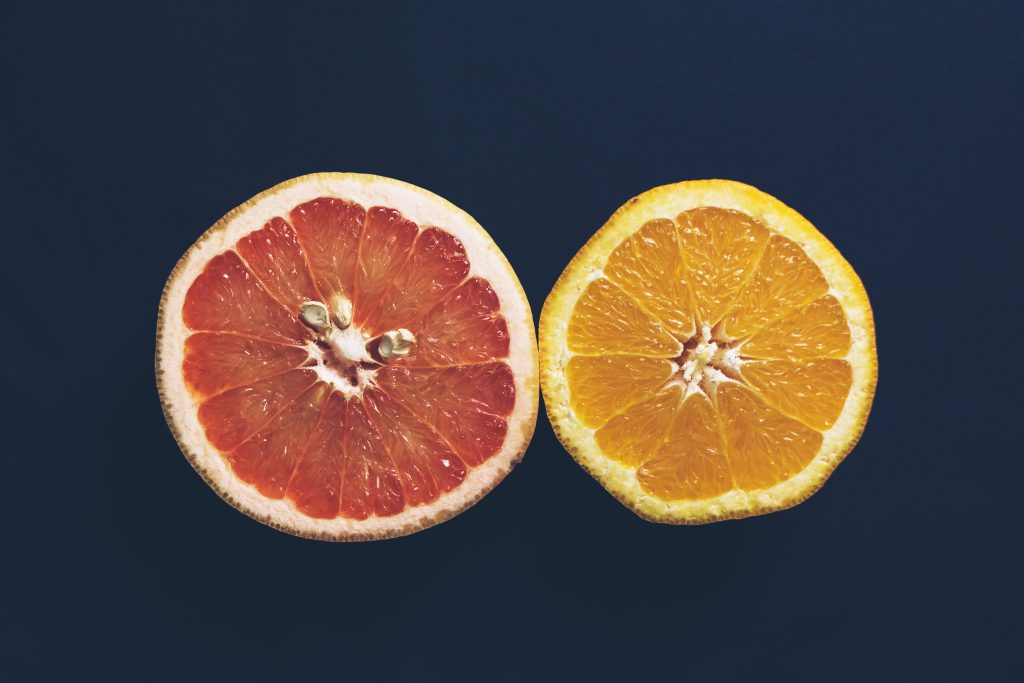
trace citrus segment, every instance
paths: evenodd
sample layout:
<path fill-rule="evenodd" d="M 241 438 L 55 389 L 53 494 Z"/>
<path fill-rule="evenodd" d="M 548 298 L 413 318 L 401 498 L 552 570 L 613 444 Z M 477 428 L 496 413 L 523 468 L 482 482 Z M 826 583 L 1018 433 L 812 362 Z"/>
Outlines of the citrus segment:
<path fill-rule="evenodd" d="M 341 484 L 341 472 L 344 460 L 346 436 L 346 402 L 340 393 L 335 392 L 330 395 L 325 404 L 308 443 L 297 459 L 287 485 L 286 494 L 299 511 L 311 517 L 329 519 L 338 516 Z"/>
<path fill-rule="evenodd" d="M 365 404 L 367 413 L 383 441 L 383 445 L 399 472 L 407 501 L 411 505 L 420 505 L 434 501 L 441 494 L 454 490 L 463 482 L 467 473 L 466 466 L 456 453 L 427 425 L 381 391 L 367 392 Z"/>
<path fill-rule="evenodd" d="M 846 355 L 849 350 L 851 341 L 849 326 L 841 305 L 834 296 L 825 296 L 800 309 L 795 310 L 752 336 L 740 346 L 741 354 L 753 358 L 785 358 L 789 359 L 840 358 Z"/>
<path fill-rule="evenodd" d="M 676 336 L 691 336 L 694 331 L 694 314 L 689 287 L 686 280 L 688 276 L 683 265 L 676 226 L 671 220 L 663 219 L 649 221 L 612 251 L 604 268 L 604 273 L 661 322 L 666 329 Z"/>
<path fill-rule="evenodd" d="M 384 207 L 372 207 L 367 212 L 365 225 L 359 246 L 352 301 L 355 312 L 355 324 L 363 326 L 367 318 L 374 310 L 384 292 L 400 277 L 418 233 L 418 226 L 393 209 Z M 371 335 L 379 330 L 367 329 Z"/>
<path fill-rule="evenodd" d="M 405 366 L 443 366 L 478 363 L 507 357 L 509 353 L 509 332 L 506 320 L 500 313 L 498 297 L 488 282 L 479 278 L 471 278 L 426 312 L 417 325 L 417 342 L 408 356 L 399 362 Z"/>
<path fill-rule="evenodd" d="M 188 252 L 170 278 L 162 301 L 158 334 L 158 382 L 169 423 L 192 462 L 228 501 L 259 519 L 298 534 L 336 540 L 387 537 L 429 526 L 468 507 L 498 482 L 520 458 L 532 432 L 536 409 L 536 360 L 530 308 L 512 271 L 490 239 L 468 216 L 435 196 L 397 181 L 370 176 L 323 174 L 301 178 L 273 189 L 227 216 Z"/>
<path fill-rule="evenodd" d="M 825 295 L 828 290 L 828 284 L 820 270 L 800 247 L 790 240 L 775 233 L 770 239 L 753 279 L 739 291 L 730 310 L 720 324 L 720 332 L 725 338 L 734 339 L 746 337 L 766 327 L 778 318 Z"/>
<path fill-rule="evenodd" d="M 568 326 L 568 346 L 575 353 L 588 355 L 627 354 L 672 357 L 680 351 L 680 344 L 629 296 L 606 279 L 600 278 L 590 283 L 583 292 Z"/>
<path fill-rule="evenodd" d="M 715 400 L 727 455 L 736 486 L 745 490 L 763 489 L 788 479 L 803 470 L 814 457 L 822 442 L 822 434 L 770 408 L 747 389 L 736 383 L 722 382 L 716 389 Z"/>
<path fill-rule="evenodd" d="M 568 381 L 573 388 L 572 399 L 572 408 L 586 426 L 596 428 L 602 425 L 617 412 L 638 402 L 660 389 L 673 375 L 673 365 L 669 360 L 640 357 L 601 357 L 573 356 L 567 365 L 566 372 Z"/>
<path fill-rule="evenodd" d="M 232 332 L 254 338 L 264 338 L 275 341 L 296 342 L 309 338 L 300 322 L 269 295 L 234 251 L 227 251 L 212 258 L 190 287 L 181 314 L 184 323 L 191 331 L 219 331 Z"/>
<path fill-rule="evenodd" d="M 198 395 L 204 397 L 231 388 L 252 383 L 297 368 L 308 359 L 308 352 L 302 348 L 253 338 L 233 333 L 212 333 L 201 332 L 190 335 L 185 342 L 185 355 L 183 370 L 188 387 Z"/>
<path fill-rule="evenodd" d="M 407 326 L 422 316 L 424 311 L 441 301 L 465 280 L 470 267 L 463 245 L 451 234 L 438 228 L 427 228 L 417 236 L 405 265 L 392 285 L 386 289 L 371 308 L 362 324 L 368 331 L 383 331 Z"/>
<path fill-rule="evenodd" d="M 215 447 L 222 450 L 230 450 L 287 407 L 295 397 L 310 387 L 316 380 L 316 374 L 309 370 L 294 370 L 262 380 L 252 384 L 233 388 L 208 398 L 200 404 L 198 414 L 200 423 L 205 427 L 206 436 Z"/>
<path fill-rule="evenodd" d="M 377 375 L 378 386 L 387 394 L 428 425 L 449 443 L 460 457 L 469 465 L 478 465 L 494 454 L 504 441 L 507 429 L 507 417 L 513 409 L 515 401 L 515 386 L 511 369 L 503 362 L 442 368 L 386 368 Z"/>
<path fill-rule="evenodd" d="M 744 363 L 742 369 L 743 378 L 767 404 L 819 431 L 824 431 L 833 425 L 841 412 L 852 383 L 852 370 L 848 361 L 837 359 L 814 359 L 803 361 L 777 360 L 760 360 Z"/>
<path fill-rule="evenodd" d="M 311 273 L 322 296 L 340 293 L 351 297 L 359 245 L 366 216 L 363 206 L 336 197 L 320 197 L 296 206 L 289 214 L 291 224 L 304 251 Z"/>
<path fill-rule="evenodd" d="M 751 187 L 729 181 L 698 181 L 657 188 L 625 204 L 573 259 L 550 293 L 541 316 L 542 384 L 554 430 L 569 452 L 618 498 L 647 519 L 677 523 L 698 523 L 773 511 L 799 503 L 820 486 L 855 443 L 865 422 L 878 374 L 870 306 L 857 275 L 817 230 L 785 205 Z"/>
<path fill-rule="evenodd" d="M 371 515 L 390 516 L 397 514 L 405 507 L 404 496 L 399 474 L 385 449 L 380 435 L 370 422 L 362 401 L 349 401 L 347 408 L 347 420 L 348 438 L 344 453 L 344 463 L 342 475 L 341 514 L 352 519 L 365 519 Z"/>
<path fill-rule="evenodd" d="M 304 455 L 328 394 L 327 385 L 317 382 L 297 397 L 275 417 L 258 431 L 228 453 L 227 458 L 236 474 L 244 481 L 256 487 L 262 495 L 276 499 L 283 497 L 300 458 Z"/>
<path fill-rule="evenodd" d="M 769 230 L 762 224 L 743 212 L 713 207 L 700 207 L 680 214 L 676 219 L 685 268 L 684 277 L 688 282 L 696 315 L 703 325 L 713 326 L 724 316 L 741 287 L 753 276 L 769 239 Z"/>
<path fill-rule="evenodd" d="M 639 403 L 634 404 L 612 418 L 595 432 L 596 441 L 604 454 L 621 464 L 635 468 L 643 463 L 665 443 L 676 419 L 676 415 L 684 394 L 680 385 L 669 385 L 667 388 Z"/>
<path fill-rule="evenodd" d="M 667 500 L 712 498 L 733 489 L 733 482 L 718 423 L 717 412 L 707 396 L 695 391 L 683 401 L 668 432 L 668 440 L 653 456 L 637 469 L 637 476 L 640 486 L 659 498 Z"/>
<path fill-rule="evenodd" d="M 238 241 L 237 250 L 255 276 L 271 295 L 289 311 L 296 311 L 303 302 L 322 298 L 313 282 L 304 253 L 291 226 L 283 218 L 275 217 L 265 227 L 246 236 Z"/>

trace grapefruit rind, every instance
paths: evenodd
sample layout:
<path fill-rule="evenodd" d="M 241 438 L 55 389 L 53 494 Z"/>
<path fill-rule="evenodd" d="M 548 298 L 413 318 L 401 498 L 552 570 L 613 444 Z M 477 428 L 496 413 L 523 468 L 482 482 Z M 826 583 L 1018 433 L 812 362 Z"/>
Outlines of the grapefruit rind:
<path fill-rule="evenodd" d="M 280 183 L 233 209 L 206 231 L 178 261 L 164 288 L 159 307 L 155 364 L 158 389 L 166 420 L 183 453 L 202 478 L 230 505 L 264 524 L 297 536 L 334 541 L 353 541 L 389 538 L 409 534 L 445 521 L 473 505 L 491 490 L 520 462 L 533 434 L 538 410 L 538 357 L 532 312 L 522 286 L 510 264 L 488 234 L 469 214 L 437 195 L 409 183 L 370 174 L 324 172 L 305 175 Z M 225 457 L 208 442 L 198 418 L 198 404 L 186 386 L 182 367 L 186 337 L 191 334 L 182 321 L 181 311 L 189 287 L 212 257 L 234 247 L 240 237 L 263 227 L 272 217 L 286 216 L 294 206 L 322 196 L 345 198 L 365 206 L 390 206 L 421 227 L 440 226 L 461 240 L 472 267 L 467 278 L 477 276 L 487 279 L 497 295 L 510 331 L 509 356 L 503 359 L 513 370 L 517 400 L 508 421 L 507 436 L 499 452 L 470 470 L 462 484 L 431 503 L 407 508 L 396 515 L 359 520 L 340 517 L 319 520 L 299 512 L 289 500 L 267 498 L 235 475 Z"/>
<path fill-rule="evenodd" d="M 648 521 L 677 524 L 698 524 L 770 513 L 797 505 L 817 491 L 860 439 L 871 407 L 877 381 L 877 358 L 873 313 L 862 281 L 837 249 L 804 217 L 775 198 L 741 182 L 715 179 L 683 182 L 657 187 L 633 198 L 617 210 L 572 259 L 554 285 L 543 306 L 539 326 L 542 391 L 548 416 L 559 441 L 578 463 L 623 504 Z M 572 411 L 565 371 L 572 354 L 567 345 L 569 319 L 580 295 L 593 278 L 600 275 L 613 249 L 650 220 L 673 217 L 702 205 L 742 211 L 802 247 L 819 268 L 829 284 L 829 293 L 841 302 L 851 333 L 851 346 L 846 357 L 854 374 L 851 388 L 839 417 L 823 434 L 822 446 L 807 466 L 797 474 L 768 488 L 750 491 L 732 490 L 710 499 L 666 501 L 646 493 L 640 485 L 635 470 L 608 458 L 597 443 L 594 430 L 585 426 Z"/>

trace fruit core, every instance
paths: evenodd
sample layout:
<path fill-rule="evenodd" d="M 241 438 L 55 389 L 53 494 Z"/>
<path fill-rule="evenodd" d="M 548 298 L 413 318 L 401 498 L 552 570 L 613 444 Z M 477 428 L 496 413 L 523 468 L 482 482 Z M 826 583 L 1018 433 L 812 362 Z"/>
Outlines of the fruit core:
<path fill-rule="evenodd" d="M 688 394 L 699 390 L 709 395 L 712 385 L 724 379 L 740 379 L 739 366 L 741 362 L 738 345 L 725 339 L 715 337 L 712 327 L 704 326 L 699 328 L 695 335 L 683 341 L 683 351 L 673 362 L 673 373 L 669 383 L 676 382 L 684 385 Z"/>
<path fill-rule="evenodd" d="M 852 382 L 850 326 L 822 271 L 800 244 L 770 230 L 763 222 L 739 210 L 704 206 L 685 211 L 675 217 L 650 219 L 613 249 L 598 273 L 586 283 L 569 317 L 566 341 L 570 354 L 565 370 L 571 408 L 583 426 L 591 430 L 604 456 L 633 470 L 641 489 L 664 501 L 714 498 L 734 489 L 747 491 L 771 487 L 805 469 L 818 453 L 824 437 L 842 413 Z"/>
<path fill-rule="evenodd" d="M 375 377 L 382 366 L 407 355 L 415 342 L 415 335 L 402 328 L 374 336 L 362 330 L 359 326 L 351 324 L 351 305 L 346 298 L 335 297 L 331 308 L 318 301 L 306 301 L 300 307 L 296 314 L 315 334 L 316 338 L 305 345 L 310 358 L 305 367 L 311 368 L 323 382 L 346 397 L 361 397 L 364 389 L 376 387 Z"/>

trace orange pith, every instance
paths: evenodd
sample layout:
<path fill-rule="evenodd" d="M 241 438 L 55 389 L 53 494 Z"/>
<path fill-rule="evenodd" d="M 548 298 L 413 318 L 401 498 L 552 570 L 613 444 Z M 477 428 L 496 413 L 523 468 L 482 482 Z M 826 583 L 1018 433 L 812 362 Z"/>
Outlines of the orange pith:
<path fill-rule="evenodd" d="M 417 225 L 392 207 L 362 205 L 335 197 L 322 197 L 296 205 L 210 259 L 188 289 L 179 314 L 187 332 L 182 370 L 186 386 L 198 405 L 198 418 L 205 436 L 237 476 L 269 499 L 288 499 L 301 514 L 317 519 L 388 517 L 431 502 L 462 485 L 471 470 L 487 462 L 502 447 L 517 396 L 509 361 L 509 331 L 496 294 L 487 279 L 474 275 L 463 243 L 442 227 Z M 300 320 L 299 311 L 306 301 L 332 302 L 340 297 L 352 304 L 352 330 L 358 331 L 368 356 L 350 357 Z M 381 334 L 401 328 L 411 331 L 417 340 L 408 356 L 384 360 L 373 352 Z"/>
<path fill-rule="evenodd" d="M 567 320 L 565 344 L 572 355 L 564 367 L 569 403 L 576 420 L 590 430 L 603 455 L 633 471 L 642 491 L 662 501 L 706 500 L 734 491 L 764 490 L 792 477 L 808 466 L 823 444 L 823 435 L 839 418 L 851 389 L 850 328 L 842 305 L 831 293 L 822 271 L 802 247 L 744 211 L 700 205 L 676 215 L 650 219 L 612 250 L 600 272 L 586 283 Z"/>

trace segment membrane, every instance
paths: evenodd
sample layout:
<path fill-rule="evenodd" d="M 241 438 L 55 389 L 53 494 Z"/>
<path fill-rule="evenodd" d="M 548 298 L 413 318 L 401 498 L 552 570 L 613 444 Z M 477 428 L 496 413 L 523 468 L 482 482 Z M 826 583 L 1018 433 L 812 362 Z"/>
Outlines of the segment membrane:
<path fill-rule="evenodd" d="M 355 269 L 360 239 L 363 229 L 366 213 L 362 206 L 342 199 L 323 197 L 297 206 L 289 214 L 290 222 L 302 247 L 315 280 L 316 287 L 325 298 L 338 293 L 352 298 Z"/>
<path fill-rule="evenodd" d="M 849 327 L 840 303 L 830 295 L 817 300 L 809 305 L 792 312 L 755 334 L 740 346 L 741 355 L 754 358 L 784 359 L 841 358 L 848 353 L 851 342 Z"/>
<path fill-rule="evenodd" d="M 264 228 L 253 232 L 239 240 L 237 248 L 249 268 L 271 295 L 277 299 L 288 311 L 298 311 L 303 302 L 324 299 L 315 286 L 304 254 L 294 231 L 284 219 L 275 216 Z"/>
<path fill-rule="evenodd" d="M 749 361 L 743 364 L 741 371 L 744 379 L 767 404 L 819 431 L 823 431 L 831 427 L 842 411 L 852 383 L 852 369 L 847 361 L 836 359 L 814 359 L 802 361 L 778 360 Z"/>
<path fill-rule="evenodd" d="M 601 357 L 573 356 L 566 367 L 566 377 L 570 392 L 572 409 L 583 424 L 592 428 L 600 427 L 617 412 L 632 405 L 657 392 L 662 388 L 672 375 L 674 367 L 669 360 L 629 356 L 605 356 Z"/>
<path fill-rule="evenodd" d="M 316 374 L 308 370 L 293 370 L 283 374 L 222 392 L 204 401 L 199 408 L 199 419 L 210 442 L 219 450 L 229 451 L 251 435 L 288 406 L 299 395 L 316 382 Z"/>
<path fill-rule="evenodd" d="M 514 407 L 515 401 L 514 377 L 509 366 L 503 363 L 486 364 L 440 368 L 418 368 L 386 367 L 378 372 L 377 383 L 381 390 L 424 422 L 447 441 L 464 461 L 471 466 L 479 465 L 498 451 L 504 442 L 508 426 L 507 419 Z"/>
<path fill-rule="evenodd" d="M 825 295 L 828 290 L 828 285 L 818 267 L 796 243 L 779 235 L 773 235 L 752 281 L 742 288 L 719 327 L 718 334 L 727 339 L 738 339 L 746 337 L 766 327 L 795 308 L 801 307 Z"/>
<path fill-rule="evenodd" d="M 693 303 L 681 254 L 675 224 L 668 219 L 656 219 L 645 224 L 631 236 L 622 242 L 610 255 L 604 269 L 605 274 L 660 321 L 665 328 L 677 336 L 688 337 L 695 333 Z"/>
<path fill-rule="evenodd" d="M 298 462 L 308 445 L 329 392 L 327 385 L 318 381 L 255 434 L 226 455 L 236 475 L 254 486 L 266 497 L 276 499 L 282 498 Z"/>
<path fill-rule="evenodd" d="M 720 382 L 715 390 L 715 402 L 726 453 L 736 486 L 744 490 L 767 488 L 791 477 L 804 469 L 814 457 L 822 442 L 822 435 L 809 427 L 770 408 L 746 388 L 735 382 Z"/>
<path fill-rule="evenodd" d="M 701 324 L 712 327 L 724 316 L 741 287 L 752 277 L 767 245 L 770 233 L 764 225 L 747 214 L 737 211 L 713 207 L 700 207 L 681 213 L 676 220 L 683 257 L 685 278 L 693 297 L 693 304 Z"/>
<path fill-rule="evenodd" d="M 456 488 L 465 479 L 467 468 L 460 458 L 433 430 L 398 403 L 380 391 L 368 391 L 365 395 L 364 402 L 366 410 L 400 476 L 407 503 L 414 506 L 432 502 L 440 495 Z"/>
<path fill-rule="evenodd" d="M 682 345 L 663 328 L 629 296 L 606 279 L 600 278 L 591 282 L 575 304 L 568 326 L 568 347 L 574 353 L 588 355 L 627 354 L 657 357 L 674 357 L 681 351 Z"/>
<path fill-rule="evenodd" d="M 677 416 L 683 397 L 681 384 L 673 384 L 642 402 L 633 405 L 613 417 L 595 433 L 596 441 L 607 456 L 628 467 L 638 467 L 651 458 L 667 440 Z"/>
<path fill-rule="evenodd" d="M 695 392 L 690 394 L 683 402 L 670 429 L 668 441 L 657 451 L 657 455 L 644 463 L 637 472 L 639 483 L 648 492 L 664 500 L 699 499 L 710 498 L 723 494 L 733 487 L 732 475 L 724 451 L 714 406 L 704 393 Z"/>
<path fill-rule="evenodd" d="M 271 297 L 243 263 L 237 253 L 229 250 L 211 259 L 189 288 L 182 311 L 183 321 L 193 331 L 221 331 L 288 343 L 301 343 L 308 338 L 306 328 L 279 303 Z"/>
<path fill-rule="evenodd" d="M 183 369 L 186 382 L 190 389 L 198 395 L 205 397 L 233 387 L 248 384 L 297 368 L 309 358 L 308 352 L 303 348 L 256 339 L 229 333 L 209 333 L 202 332 L 193 334 L 186 339 Z"/>
<path fill-rule="evenodd" d="M 397 363 L 404 366 L 445 366 L 486 362 L 507 357 L 509 352 L 509 336 L 506 321 L 500 313 L 500 304 L 496 294 L 487 281 L 480 278 L 471 278 L 460 286 L 427 312 L 421 320 L 413 326 L 416 336 L 416 342 L 410 354 Z"/>
<path fill-rule="evenodd" d="M 301 457 L 287 486 L 286 495 L 295 505 L 298 510 L 311 517 L 329 519 L 338 516 L 341 482 L 341 471 L 343 466 L 346 436 L 346 401 L 339 392 L 333 392 L 329 397 L 307 447 Z"/>
<path fill-rule="evenodd" d="M 354 323 L 361 327 L 381 297 L 391 284 L 399 279 L 418 232 L 418 226 L 396 210 L 386 207 L 374 206 L 367 211 L 365 227 L 360 242 L 352 301 L 354 309 Z"/>
<path fill-rule="evenodd" d="M 371 515 L 390 516 L 398 513 L 405 507 L 405 503 L 399 474 L 384 447 L 381 437 L 371 423 L 362 402 L 358 400 L 349 400 L 346 416 L 348 433 L 342 477 L 340 511 L 341 516 L 356 519 L 365 519 Z"/>
<path fill-rule="evenodd" d="M 370 311 L 362 324 L 363 329 L 370 335 L 401 327 L 408 327 L 459 285 L 469 273 L 469 263 L 462 243 L 448 232 L 437 228 L 426 228 L 417 236 L 409 256 L 393 285 L 384 292 Z"/>

